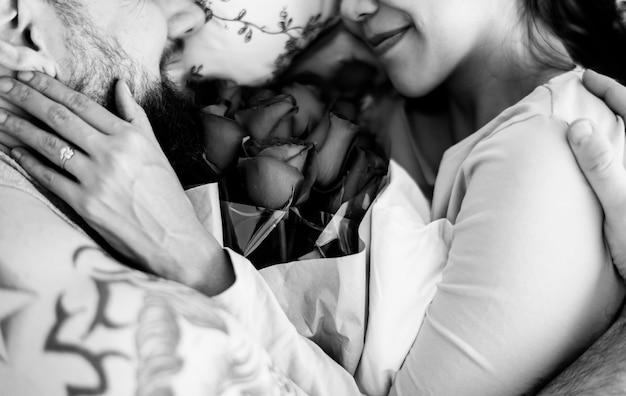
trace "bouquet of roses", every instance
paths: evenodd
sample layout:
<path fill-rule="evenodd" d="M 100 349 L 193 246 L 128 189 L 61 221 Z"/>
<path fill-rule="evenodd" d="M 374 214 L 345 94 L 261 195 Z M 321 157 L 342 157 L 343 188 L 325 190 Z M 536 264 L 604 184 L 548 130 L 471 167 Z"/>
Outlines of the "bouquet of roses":
<path fill-rule="evenodd" d="M 205 153 L 206 163 L 219 175 L 225 245 L 248 257 L 259 268 L 300 259 L 340 257 L 359 252 L 363 247 L 358 235 L 358 225 L 378 193 L 387 170 L 387 162 L 376 147 L 368 130 L 359 126 L 362 112 L 384 80 L 378 67 L 364 60 L 352 59 L 337 65 L 331 73 L 297 73 L 283 83 L 261 88 L 240 87 L 226 81 L 213 81 L 212 88 L 217 94 L 213 104 L 203 110 Z"/>

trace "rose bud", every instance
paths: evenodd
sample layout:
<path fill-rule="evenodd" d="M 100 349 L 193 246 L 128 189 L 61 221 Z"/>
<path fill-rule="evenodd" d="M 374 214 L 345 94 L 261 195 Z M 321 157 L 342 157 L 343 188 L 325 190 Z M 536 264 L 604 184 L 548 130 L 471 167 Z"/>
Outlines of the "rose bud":
<path fill-rule="evenodd" d="M 202 117 L 203 128 L 202 135 L 205 151 L 206 159 L 218 168 L 223 171 L 234 165 L 238 159 L 242 141 L 246 134 L 243 128 L 234 120 L 219 116 L 203 112 Z"/>
<path fill-rule="evenodd" d="M 294 116 L 294 126 L 292 135 L 297 138 L 306 131 L 310 130 L 313 126 L 318 124 L 324 115 L 325 106 L 320 99 L 320 93 L 313 86 L 294 83 L 282 89 L 283 93 L 291 95 L 295 100 L 298 107 L 298 111 Z"/>
<path fill-rule="evenodd" d="M 315 158 L 315 165 L 317 169 L 317 177 L 316 184 L 323 188 L 329 187 L 338 177 L 348 151 L 358 131 L 358 127 L 354 124 L 347 120 L 331 114 L 330 119 L 330 128 L 325 142 L 321 148 L 317 150 L 317 154 Z"/>
<path fill-rule="evenodd" d="M 292 201 L 294 196 L 299 192 L 300 187 L 304 180 L 304 176 L 295 168 L 277 159 L 263 156 L 263 157 L 247 158 L 241 161 L 239 165 L 240 172 L 242 176 L 244 187 L 252 203 L 257 206 L 278 210 L 283 209 Z"/>
<path fill-rule="evenodd" d="M 281 95 L 276 97 L 255 101 L 257 106 L 250 108 L 241 110 L 235 114 L 235 119 L 249 131 L 253 139 L 260 140 L 267 140 L 276 137 L 289 138 L 290 136 L 280 136 L 276 134 L 277 132 L 284 133 L 284 129 L 276 129 L 283 120 L 291 118 L 297 109 L 293 98 L 288 95 Z"/>
<path fill-rule="evenodd" d="M 262 150 L 258 155 L 258 157 L 271 157 L 279 160 L 295 168 L 299 171 L 302 172 L 307 159 L 308 153 L 312 146 L 310 145 L 303 145 L 287 143 L 270 146 Z"/>

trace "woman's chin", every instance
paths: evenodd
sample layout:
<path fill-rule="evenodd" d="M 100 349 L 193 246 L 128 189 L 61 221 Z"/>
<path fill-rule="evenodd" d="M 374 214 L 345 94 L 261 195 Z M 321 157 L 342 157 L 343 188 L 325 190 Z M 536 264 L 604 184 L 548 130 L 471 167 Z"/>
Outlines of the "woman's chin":
<path fill-rule="evenodd" d="M 428 95 L 431 92 L 439 85 L 439 83 L 430 79 L 424 78 L 426 76 L 421 76 L 419 72 L 414 72 L 409 75 L 404 75 L 404 73 L 392 70 L 388 70 L 388 76 L 395 89 L 402 95 L 409 98 L 416 98 Z"/>

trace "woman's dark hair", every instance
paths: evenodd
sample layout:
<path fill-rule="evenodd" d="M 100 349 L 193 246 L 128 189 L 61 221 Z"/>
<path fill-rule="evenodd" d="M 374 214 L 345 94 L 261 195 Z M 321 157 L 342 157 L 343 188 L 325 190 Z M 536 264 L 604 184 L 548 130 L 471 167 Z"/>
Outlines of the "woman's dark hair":
<path fill-rule="evenodd" d="M 564 62 L 558 51 L 551 47 L 542 32 L 546 28 L 559 38 L 576 64 L 589 68 L 612 77 L 623 83 L 626 83 L 626 30 L 622 17 L 623 7 L 617 5 L 616 0 L 521 0 L 524 4 L 530 42 L 535 55 L 545 64 L 564 69 L 571 68 L 571 64 Z"/>

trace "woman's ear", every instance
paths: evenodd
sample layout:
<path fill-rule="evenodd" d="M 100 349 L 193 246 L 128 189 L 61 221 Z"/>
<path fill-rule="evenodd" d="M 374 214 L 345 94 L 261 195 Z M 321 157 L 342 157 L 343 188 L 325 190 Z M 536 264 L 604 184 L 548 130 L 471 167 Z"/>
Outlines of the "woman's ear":
<path fill-rule="evenodd" d="M 57 76 L 58 65 L 50 53 L 45 35 L 37 33 L 45 30 L 43 25 L 46 21 L 35 18 L 31 8 L 37 5 L 28 0 L 0 0 L 0 66 L 11 71 L 38 71 L 43 72 L 53 77 Z M 42 2 L 39 7 L 45 7 Z"/>

